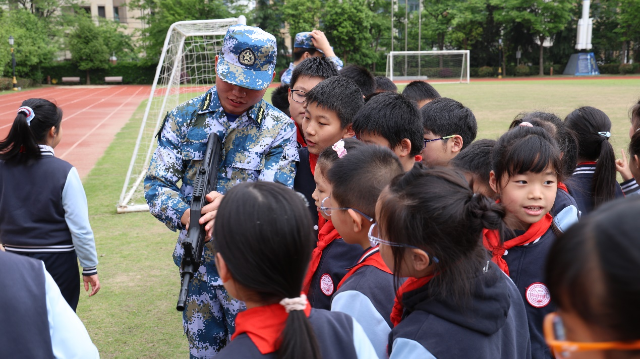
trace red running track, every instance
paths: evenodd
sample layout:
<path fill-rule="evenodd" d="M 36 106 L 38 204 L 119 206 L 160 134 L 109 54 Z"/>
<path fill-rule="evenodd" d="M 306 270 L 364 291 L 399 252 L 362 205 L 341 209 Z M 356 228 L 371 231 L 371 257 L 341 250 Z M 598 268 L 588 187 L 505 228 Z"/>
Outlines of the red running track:
<path fill-rule="evenodd" d="M 82 179 L 87 175 L 112 141 L 117 133 L 130 118 L 141 102 L 149 96 L 151 86 L 129 85 L 120 85 L 116 86 L 60 86 L 37 89 L 9 94 L 0 96 L 0 138 L 5 138 L 14 120 L 16 111 L 20 106 L 23 100 L 30 98 L 43 98 L 56 103 L 61 107 L 64 113 L 62 123 L 62 139 L 60 143 L 55 149 L 56 156 L 69 162 L 76 167 Z"/>

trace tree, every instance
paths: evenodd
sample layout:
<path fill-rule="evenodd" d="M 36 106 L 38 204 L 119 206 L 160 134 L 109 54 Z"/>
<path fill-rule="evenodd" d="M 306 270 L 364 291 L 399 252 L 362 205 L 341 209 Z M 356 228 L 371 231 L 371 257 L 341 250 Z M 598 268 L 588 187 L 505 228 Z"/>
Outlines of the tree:
<path fill-rule="evenodd" d="M 364 66 L 368 66 L 374 61 L 375 55 L 371 47 L 372 37 L 369 31 L 373 18 L 373 14 L 365 0 L 330 0 L 326 3 L 322 18 L 322 23 L 321 27 L 326 34 L 328 39 L 335 49 L 337 54 L 341 55 L 342 59 L 345 63 L 349 61 Z"/>
<path fill-rule="evenodd" d="M 487 0 L 469 0 L 465 1 L 456 2 L 451 11 L 452 18 L 451 23 L 453 31 L 450 34 L 452 44 L 460 44 L 463 50 L 468 50 L 482 36 L 484 26 L 487 21 L 488 13 L 487 4 Z"/>
<path fill-rule="evenodd" d="M 74 30 L 69 34 L 68 43 L 69 50 L 72 56 L 72 61 L 77 64 L 79 70 L 86 70 L 87 76 L 87 84 L 90 84 L 90 70 L 101 69 L 108 69 L 109 49 L 105 43 L 100 30 L 88 16 L 78 16 L 79 20 Z"/>
<path fill-rule="evenodd" d="M 615 32 L 620 36 L 620 39 L 623 43 L 621 63 L 627 63 L 628 61 L 625 55 L 629 53 L 629 44 L 633 42 L 637 43 L 640 38 L 640 24 L 638 20 L 640 17 L 640 0 L 621 0 L 619 3 L 619 9 L 621 9 L 617 16 L 619 25 Z"/>
<path fill-rule="evenodd" d="M 282 7 L 283 18 L 289 25 L 289 33 L 293 36 L 300 32 L 310 31 L 317 27 L 323 5 L 320 0 L 288 0 Z"/>
<path fill-rule="evenodd" d="M 391 30 L 390 20 L 391 1 L 385 0 L 370 0 L 369 7 L 372 13 L 372 19 L 369 31 L 372 40 L 372 44 L 371 46 L 374 53 L 377 57 L 372 69 L 375 73 L 377 62 L 386 61 L 386 53 L 379 51 L 382 47 L 390 50 L 391 36 L 390 32 Z"/>
<path fill-rule="evenodd" d="M 284 22 L 282 9 L 284 5 L 284 0 L 257 0 L 253 15 L 253 23 L 268 33 L 273 34 L 276 38 L 277 49 L 278 49 L 276 70 L 280 71 L 288 67 L 289 59 L 288 52 L 283 38 L 281 34 L 282 25 Z"/>

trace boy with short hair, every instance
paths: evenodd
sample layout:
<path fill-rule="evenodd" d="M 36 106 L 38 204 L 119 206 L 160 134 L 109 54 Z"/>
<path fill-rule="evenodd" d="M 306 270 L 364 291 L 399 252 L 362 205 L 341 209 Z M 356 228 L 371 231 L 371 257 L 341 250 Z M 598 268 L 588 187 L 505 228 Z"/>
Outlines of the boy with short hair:
<path fill-rule="evenodd" d="M 321 82 L 311 89 L 306 95 L 305 116 L 302 122 L 302 129 L 307 146 L 299 150 L 300 161 L 298 165 L 297 172 L 294 182 L 294 190 L 304 194 L 307 199 L 314 223 L 318 223 L 318 211 L 312 196 L 315 186 L 314 173 L 318 157 L 321 152 L 341 139 L 355 136 L 352 126 L 353 118 L 364 104 L 362 94 L 357 85 L 347 78 L 340 76 L 335 76 Z"/>
<path fill-rule="evenodd" d="M 408 98 L 414 101 L 418 104 L 418 108 L 421 108 L 428 103 L 436 99 L 441 97 L 437 90 L 431 85 L 424 81 L 411 81 L 405 88 L 402 93 L 404 95 Z"/>
<path fill-rule="evenodd" d="M 286 84 L 291 85 L 291 81 L 295 68 L 303 61 L 309 58 L 316 57 L 325 57 L 333 63 L 334 63 L 338 71 L 343 68 L 343 63 L 335 54 L 325 34 L 319 30 L 314 30 L 310 32 L 303 32 L 296 34 L 294 42 L 293 58 L 294 60 L 290 65 L 288 69 L 282 74 L 281 79 L 282 84 Z"/>
<path fill-rule="evenodd" d="M 405 171 L 409 171 L 414 166 L 415 162 L 421 160 L 420 152 L 423 146 L 423 126 L 419 111 L 414 103 L 401 94 L 387 92 L 378 94 L 370 99 L 356 115 L 353 122 L 353 129 L 356 135 L 361 141 L 389 148 L 397 155 Z"/>
<path fill-rule="evenodd" d="M 477 134 L 477 124 L 476 119 L 471 110 L 463 105 L 459 102 L 449 98 L 437 98 L 421 108 L 420 112 L 422 117 L 424 132 L 424 148 L 422 152 L 422 162 L 428 166 L 447 166 L 450 160 L 456 156 L 474 140 Z"/>
<path fill-rule="evenodd" d="M 306 94 L 319 83 L 328 78 L 338 75 L 338 71 L 334 63 L 326 58 L 320 57 L 311 57 L 301 62 L 295 69 L 291 78 L 290 87 L 288 91 L 288 98 L 290 115 L 296 124 L 297 130 L 297 140 L 300 147 L 307 147 L 302 134 L 301 124 L 305 114 Z"/>
<path fill-rule="evenodd" d="M 346 77 L 352 80 L 359 87 L 361 91 L 363 96 L 367 96 L 375 92 L 376 87 L 376 83 L 375 78 L 365 67 L 357 65 L 348 65 L 348 66 L 339 71 L 340 76 Z"/>
<path fill-rule="evenodd" d="M 492 169 L 491 156 L 492 151 L 496 144 L 496 140 L 486 139 L 481 139 L 473 142 L 463 151 L 450 162 L 453 167 L 462 171 L 471 186 L 474 193 L 480 193 L 489 198 L 497 199 L 495 191 L 492 190 L 489 183 L 490 173 Z"/>
<path fill-rule="evenodd" d="M 375 91 L 376 93 L 383 92 L 392 92 L 397 93 L 397 86 L 388 78 L 384 76 L 376 76 L 375 79 L 376 87 Z"/>
<path fill-rule="evenodd" d="M 291 117 L 289 110 L 289 103 L 288 99 L 289 87 L 288 85 L 281 85 L 272 92 L 271 97 L 271 102 L 277 109 L 281 111 L 288 116 Z"/>

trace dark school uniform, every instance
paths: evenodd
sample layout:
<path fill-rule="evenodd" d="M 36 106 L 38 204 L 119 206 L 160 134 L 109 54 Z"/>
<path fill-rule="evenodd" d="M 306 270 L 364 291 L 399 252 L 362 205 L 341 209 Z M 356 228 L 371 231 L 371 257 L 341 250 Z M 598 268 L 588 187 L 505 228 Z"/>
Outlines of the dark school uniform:
<path fill-rule="evenodd" d="M 635 195 L 639 195 L 640 193 L 640 186 L 635 179 L 636 178 L 631 178 L 631 179 L 624 181 L 620 184 L 621 189 L 623 192 L 625 196 Z"/>
<path fill-rule="evenodd" d="M 428 293 L 429 282 L 416 288 L 412 286 L 411 277 L 399 290 L 408 289 L 401 294 L 399 321 L 392 330 L 388 342 L 389 359 L 419 358 L 424 359 L 470 358 L 479 359 L 531 359 L 529 332 L 526 324 L 527 320 L 524 304 L 513 282 L 493 262 L 488 262 L 475 279 L 471 289 L 471 296 L 464 309 L 452 298 L 438 299 L 430 297 Z"/>
<path fill-rule="evenodd" d="M 390 317 L 395 297 L 394 281 L 393 276 L 380 255 L 378 246 L 365 250 L 357 263 L 349 271 L 338 285 L 338 289 L 332 298 L 331 311 L 343 312 L 351 316 L 363 326 L 364 330 L 374 347 L 379 358 L 386 358 L 387 339 L 392 327 Z"/>
<path fill-rule="evenodd" d="M 276 358 L 280 337 L 288 315 L 282 305 L 277 304 L 252 308 L 238 314 L 236 318 L 236 330 L 229 344 L 216 355 L 216 359 L 228 359 Z M 319 345 L 322 358 L 331 359 L 337 358 L 346 359 L 364 359 L 377 358 L 373 348 L 362 328 L 354 319 L 344 313 L 334 312 L 311 308 L 308 303 L 305 311 Z"/>
<path fill-rule="evenodd" d="M 362 246 L 355 244 L 348 244 L 341 238 L 331 221 L 327 221 L 319 232 L 317 246 L 313 251 L 311 261 L 303 283 L 303 290 L 306 294 L 310 303 L 313 308 L 330 310 L 331 306 L 331 298 L 335 292 L 339 283 L 347 273 L 347 268 L 353 265 L 358 259 L 362 252 Z"/>
<path fill-rule="evenodd" d="M 307 201 L 309 212 L 311 216 L 315 230 L 318 230 L 318 225 L 319 215 L 317 206 L 315 204 L 315 200 L 311 197 L 316 188 L 314 177 L 315 166 L 317 161 L 318 155 L 309 154 L 307 147 L 303 147 L 298 150 L 300 160 L 298 163 L 296 175 L 294 179 L 293 189 L 298 192 L 304 195 Z"/>
<path fill-rule="evenodd" d="M 560 182 L 558 185 L 557 193 L 555 199 L 554 204 L 551 209 L 549 213 L 555 218 L 560 212 L 567 207 L 572 206 L 578 208 L 576 201 L 571 195 L 568 190 L 568 189 L 564 183 Z"/>
<path fill-rule="evenodd" d="M 593 178 L 596 167 L 596 162 L 584 162 L 578 164 L 571 177 L 565 182 L 570 194 L 574 197 L 581 215 L 585 215 L 592 211 L 594 207 L 593 202 L 593 195 L 592 188 Z M 624 195 L 619 184 L 615 183 L 615 198 L 623 197 Z"/>
<path fill-rule="evenodd" d="M 547 256 L 556 238 L 553 228 L 553 219 L 549 213 L 543 219 L 532 225 L 526 232 L 515 231 L 516 237 L 505 241 L 503 249 L 506 248 L 503 255 L 499 257 L 499 248 L 492 248 L 487 242 L 490 236 L 496 235 L 497 231 L 490 231 L 486 230 L 483 232 L 485 245 L 494 255 L 493 259 L 499 266 L 514 282 L 523 300 L 528 320 L 529 331 L 531 339 L 531 358 L 536 359 L 552 359 L 553 356 L 545 341 L 543 333 L 543 320 L 547 314 L 556 310 L 556 306 L 551 299 L 550 293 L 545 283 L 544 269 Z M 495 243 L 495 238 L 493 242 L 489 239 L 489 243 Z"/>

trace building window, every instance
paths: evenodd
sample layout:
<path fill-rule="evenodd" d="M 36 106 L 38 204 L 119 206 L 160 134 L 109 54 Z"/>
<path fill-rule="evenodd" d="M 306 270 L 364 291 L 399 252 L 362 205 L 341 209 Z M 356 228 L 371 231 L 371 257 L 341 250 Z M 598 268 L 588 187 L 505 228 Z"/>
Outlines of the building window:
<path fill-rule="evenodd" d="M 87 6 L 83 6 L 85 7 L 80 7 L 80 9 L 85 11 L 87 15 L 88 14 L 91 14 L 91 8 Z"/>
<path fill-rule="evenodd" d="M 102 18 L 106 18 L 106 16 L 105 7 L 103 6 L 98 6 L 98 16 Z"/>
<path fill-rule="evenodd" d="M 114 20 L 117 22 L 120 22 L 119 9 L 119 7 L 113 7 Z"/>

